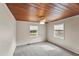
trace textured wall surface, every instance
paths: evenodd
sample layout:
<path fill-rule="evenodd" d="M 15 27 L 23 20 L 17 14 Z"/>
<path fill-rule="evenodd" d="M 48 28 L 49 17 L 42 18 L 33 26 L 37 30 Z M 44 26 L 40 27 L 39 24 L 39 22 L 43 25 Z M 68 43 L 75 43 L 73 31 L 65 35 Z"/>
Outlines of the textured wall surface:
<path fill-rule="evenodd" d="M 74 52 L 79 54 L 79 15 L 75 16 L 68 18 L 58 21 L 54 22 L 51 22 L 47 24 L 47 37 L 48 41 L 52 42 L 61 46 Z M 54 24 L 58 24 L 56 23 L 64 23 L 65 25 L 65 39 L 63 40 L 59 39 L 55 39 L 53 33 L 54 35 L 53 29 L 54 31 Z"/>
<path fill-rule="evenodd" d="M 9 55 L 13 55 L 16 45 L 16 33 L 15 35 L 16 31 L 16 23 L 15 18 L 14 18 L 5 4 L 0 4 L 0 55 L 7 55 L 5 56 Z"/>
<path fill-rule="evenodd" d="M 33 22 L 29 22 L 21 21 L 17 21 L 17 45 L 22 45 L 32 43 L 44 41 L 46 40 L 46 25 L 45 24 L 41 24 Z M 30 25 L 34 25 L 38 26 L 38 36 L 34 37 L 31 37 L 30 34 Z"/>

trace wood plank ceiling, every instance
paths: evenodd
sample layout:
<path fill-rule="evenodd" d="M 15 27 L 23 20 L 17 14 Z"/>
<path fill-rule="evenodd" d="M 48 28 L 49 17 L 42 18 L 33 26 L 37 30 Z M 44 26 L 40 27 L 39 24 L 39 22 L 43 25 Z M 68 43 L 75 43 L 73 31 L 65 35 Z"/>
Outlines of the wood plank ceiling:
<path fill-rule="evenodd" d="M 46 23 L 47 22 L 63 19 L 69 17 L 74 16 L 79 14 L 79 4 L 77 3 L 7 3 L 8 8 L 9 8 L 16 19 L 18 21 L 37 21 L 35 22 L 40 21 L 42 21 L 40 20 L 46 19 Z"/>

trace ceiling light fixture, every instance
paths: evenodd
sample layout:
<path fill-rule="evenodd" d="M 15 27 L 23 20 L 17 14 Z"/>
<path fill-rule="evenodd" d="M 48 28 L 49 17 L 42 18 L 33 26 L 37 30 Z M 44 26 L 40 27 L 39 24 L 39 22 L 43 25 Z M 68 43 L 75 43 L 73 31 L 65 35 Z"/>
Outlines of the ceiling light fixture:
<path fill-rule="evenodd" d="M 45 24 L 46 20 L 47 19 L 44 19 L 40 21 L 40 24 Z"/>

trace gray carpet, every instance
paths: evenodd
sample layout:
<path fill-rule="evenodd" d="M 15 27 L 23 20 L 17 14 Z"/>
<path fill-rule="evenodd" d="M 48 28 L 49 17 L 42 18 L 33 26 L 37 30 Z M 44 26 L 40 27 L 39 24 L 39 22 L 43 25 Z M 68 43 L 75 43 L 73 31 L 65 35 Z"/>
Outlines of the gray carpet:
<path fill-rule="evenodd" d="M 14 53 L 14 56 L 74 56 L 74 54 L 59 47 L 50 43 L 46 42 L 42 42 L 40 43 L 33 44 L 27 45 L 17 46 Z"/>

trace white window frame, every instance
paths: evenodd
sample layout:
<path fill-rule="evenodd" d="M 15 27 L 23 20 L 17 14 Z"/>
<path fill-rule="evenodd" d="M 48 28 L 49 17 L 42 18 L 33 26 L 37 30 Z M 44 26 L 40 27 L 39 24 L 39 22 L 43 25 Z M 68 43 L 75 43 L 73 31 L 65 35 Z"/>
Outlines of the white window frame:
<path fill-rule="evenodd" d="M 65 33 L 65 24 L 63 23 L 57 23 L 59 24 L 54 24 L 54 38 L 59 39 L 64 39 L 65 35 L 64 37 Z M 63 32 L 63 37 L 57 36 L 56 33 L 57 29 L 58 30 L 61 32 Z"/>
<path fill-rule="evenodd" d="M 30 32 L 30 37 L 37 37 L 38 35 L 38 26 L 36 25 L 30 25 L 30 29 L 29 34 Z M 36 33 L 31 33 L 33 29 L 34 32 L 36 29 Z"/>

